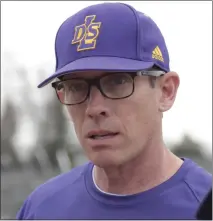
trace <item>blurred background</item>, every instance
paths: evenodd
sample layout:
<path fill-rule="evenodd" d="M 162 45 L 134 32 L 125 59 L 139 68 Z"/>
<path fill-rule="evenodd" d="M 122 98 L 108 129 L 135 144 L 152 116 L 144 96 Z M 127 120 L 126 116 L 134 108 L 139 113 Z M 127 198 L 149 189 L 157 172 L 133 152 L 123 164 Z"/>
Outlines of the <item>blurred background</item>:
<path fill-rule="evenodd" d="M 18 210 L 28 195 L 39 185 L 54 176 L 68 171 L 72 168 L 85 163 L 87 159 L 76 137 L 72 124 L 63 106 L 59 103 L 53 90 L 50 86 L 37 90 L 37 85 L 45 78 L 53 72 L 55 67 L 54 52 L 54 39 L 59 26 L 67 18 L 82 8 L 100 2 L 66 1 L 47 2 L 1 1 L 1 8 L 1 145 L 1 219 L 14 219 Z M 179 73 L 181 81 L 176 102 L 173 108 L 164 115 L 164 136 L 166 144 L 176 155 L 191 158 L 212 173 L 212 2 L 199 1 L 195 2 L 175 2 L 170 1 L 160 2 L 149 1 L 137 2 L 127 2 L 128 3 L 153 18 L 160 28 L 166 40 L 171 59 L 171 69 Z"/>

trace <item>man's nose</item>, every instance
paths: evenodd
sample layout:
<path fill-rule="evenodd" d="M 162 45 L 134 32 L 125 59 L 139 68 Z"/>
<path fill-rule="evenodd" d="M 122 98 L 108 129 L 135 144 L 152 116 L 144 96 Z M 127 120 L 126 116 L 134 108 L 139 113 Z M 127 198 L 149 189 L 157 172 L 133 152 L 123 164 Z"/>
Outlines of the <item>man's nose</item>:
<path fill-rule="evenodd" d="M 88 96 L 87 104 L 86 115 L 92 118 L 99 117 L 105 117 L 109 116 L 109 108 L 107 107 L 106 100 L 107 98 L 103 96 L 101 92 L 95 87 L 92 87 L 90 91 L 89 98 Z"/>

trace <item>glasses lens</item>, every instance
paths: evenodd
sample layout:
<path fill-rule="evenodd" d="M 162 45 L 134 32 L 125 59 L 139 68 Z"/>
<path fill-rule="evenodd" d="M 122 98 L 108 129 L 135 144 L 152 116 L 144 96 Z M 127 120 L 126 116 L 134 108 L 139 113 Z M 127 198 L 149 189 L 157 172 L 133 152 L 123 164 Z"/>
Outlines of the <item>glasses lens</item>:
<path fill-rule="evenodd" d="M 127 97 L 128 96 L 132 94 L 133 90 L 133 80 L 131 76 L 129 74 L 125 73 L 115 73 L 102 78 L 100 83 L 103 91 L 106 96 L 110 98 L 114 98 L 114 99 Z"/>
<path fill-rule="evenodd" d="M 60 100 L 63 104 L 71 104 L 69 105 L 80 103 L 86 98 L 88 91 L 88 85 L 85 81 L 76 79 L 71 79 L 73 80 L 69 80 L 62 82 L 58 83 L 56 90 L 58 96 Z"/>

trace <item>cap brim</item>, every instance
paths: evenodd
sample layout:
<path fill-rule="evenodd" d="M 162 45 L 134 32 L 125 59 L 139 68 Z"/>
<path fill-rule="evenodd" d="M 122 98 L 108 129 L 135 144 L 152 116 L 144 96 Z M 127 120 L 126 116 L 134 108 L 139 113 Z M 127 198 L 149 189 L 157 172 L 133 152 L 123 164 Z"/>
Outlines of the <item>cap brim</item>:
<path fill-rule="evenodd" d="M 89 71 L 93 70 L 100 71 L 137 71 L 146 69 L 151 68 L 154 64 L 154 62 L 147 62 L 131 59 L 122 58 L 114 57 L 86 57 L 74 61 L 66 65 L 62 68 L 58 70 L 52 75 L 37 86 L 39 88 L 43 87 L 51 82 L 56 78 L 73 72 L 84 71 Z"/>

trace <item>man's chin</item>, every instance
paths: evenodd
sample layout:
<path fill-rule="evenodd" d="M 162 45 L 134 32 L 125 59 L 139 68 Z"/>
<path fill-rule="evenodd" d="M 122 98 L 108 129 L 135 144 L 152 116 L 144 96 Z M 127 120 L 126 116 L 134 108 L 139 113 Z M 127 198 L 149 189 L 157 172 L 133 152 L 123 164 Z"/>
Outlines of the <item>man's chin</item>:
<path fill-rule="evenodd" d="M 116 167 L 120 165 L 121 163 L 119 159 L 116 159 L 116 157 L 104 156 L 99 156 L 93 157 L 95 156 L 91 157 L 90 156 L 90 161 L 95 165 L 101 168 L 103 168 Z"/>

